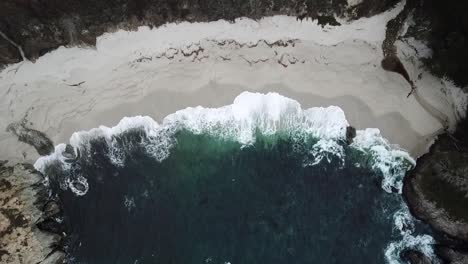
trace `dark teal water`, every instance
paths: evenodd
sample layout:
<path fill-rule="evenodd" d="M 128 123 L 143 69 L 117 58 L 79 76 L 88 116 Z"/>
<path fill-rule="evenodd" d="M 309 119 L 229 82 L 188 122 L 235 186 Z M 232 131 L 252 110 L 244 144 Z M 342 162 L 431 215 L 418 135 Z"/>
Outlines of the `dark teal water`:
<path fill-rule="evenodd" d="M 169 264 L 222 263 L 242 264 L 265 263 L 386 263 L 384 253 L 390 242 L 400 239 L 393 227 L 393 215 L 401 206 L 401 195 L 384 192 L 381 187 L 381 176 L 369 168 L 370 157 L 356 151 L 343 143 L 345 158 L 332 158 L 330 164 L 326 159 L 314 166 L 304 166 L 308 145 L 300 146 L 288 136 L 257 136 L 255 145 L 242 147 L 239 143 L 205 135 L 197 135 L 184 131 L 176 133 L 176 143 L 165 160 L 159 162 L 147 154 L 138 142 L 144 142 L 144 132 L 132 131 L 120 135 L 118 141 L 126 157 L 124 166 L 115 166 L 108 157 L 109 148 L 102 139 L 95 139 L 67 173 L 49 165 L 48 170 L 52 185 L 63 202 L 64 218 L 68 234 L 67 249 L 69 260 L 75 263 L 106 264 L 135 263 L 165 263 Z M 77 196 L 68 190 L 58 188 L 59 180 L 79 174 L 87 178 L 89 189 L 85 196 Z"/>

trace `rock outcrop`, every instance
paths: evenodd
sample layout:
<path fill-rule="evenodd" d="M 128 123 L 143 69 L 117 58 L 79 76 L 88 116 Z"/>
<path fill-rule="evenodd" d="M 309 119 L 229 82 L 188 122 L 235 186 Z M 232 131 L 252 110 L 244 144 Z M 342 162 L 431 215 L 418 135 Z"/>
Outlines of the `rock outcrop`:
<path fill-rule="evenodd" d="M 468 9 L 468 1 L 450 0 L 443 1 L 435 0 L 407 0 L 414 3 L 414 8 L 411 14 L 411 22 L 407 31 L 411 35 L 415 38 L 427 44 L 432 51 L 432 57 L 425 59 L 425 65 L 436 75 L 440 77 L 447 77 L 452 80 L 460 87 L 466 87 L 468 84 L 468 62 L 468 48 L 468 16 L 466 16 Z"/>
<path fill-rule="evenodd" d="M 250 1 L 246 0 L 233 1 L 141 0 L 64 0 L 58 1 L 13 0 L 0 2 L 0 66 L 25 60 L 34 60 L 39 56 L 62 45 L 95 45 L 96 37 L 104 33 L 118 28 L 133 29 L 141 25 L 158 26 L 168 22 L 187 21 L 210 21 L 220 19 L 232 20 L 239 17 L 259 18 L 263 16 L 282 14 L 296 16 L 300 19 L 317 19 L 320 24 L 336 25 L 335 16 L 345 16 L 351 19 L 377 14 L 396 4 L 399 0 L 363 0 L 354 5 L 349 5 L 347 0 L 330 1 L 322 0 L 295 0 L 291 1 L 271 0 Z M 448 263 L 468 263 L 468 162 L 468 122 L 464 121 L 453 135 L 447 133 L 439 137 L 429 153 L 419 159 L 417 165 L 406 178 L 403 191 L 413 214 L 433 227 L 439 233 L 437 254 Z M 46 188 L 42 183 L 43 177 L 29 165 L 21 164 L 10 166 L 0 163 L 0 263 L 60 263 L 64 256 L 60 248 L 61 228 L 59 221 L 60 205 L 49 199 Z M 387 60 L 381 65 L 389 70 L 398 72 L 412 85 L 410 77 L 396 56 L 394 45 L 405 19 L 409 17 L 414 21 L 407 30 L 409 35 L 427 43 L 434 53 L 427 61 L 426 66 L 439 76 L 447 76 L 460 86 L 468 85 L 468 15 L 468 2 L 456 0 L 407 0 L 407 8 L 388 26 L 387 39 L 383 46 L 384 54 Z M 29 128 L 25 122 L 10 125 L 8 129 L 22 141 L 34 146 L 40 155 L 45 155 L 53 151 L 53 143 L 41 132 Z M 427 259 L 418 252 L 407 252 L 405 258 L 414 263 L 426 263 Z M 352 141 L 353 133 L 350 129 L 348 139 Z"/>
<path fill-rule="evenodd" d="M 11 264 L 37 263 L 44 264 L 52 264 L 61 263 L 64 257 L 64 253 L 61 249 L 62 234 L 53 233 L 48 230 L 40 227 L 45 223 L 53 221 L 58 223 L 57 218 L 60 211 L 58 204 L 53 201 L 49 200 L 47 189 L 43 183 L 44 177 L 29 164 L 18 164 L 14 166 L 6 166 L 4 161 L 0 167 L 0 263 Z"/>
<path fill-rule="evenodd" d="M 48 155 L 54 151 L 54 144 L 43 132 L 33 129 L 28 126 L 28 122 L 25 117 L 22 121 L 14 123 L 8 125 L 7 130 L 17 136 L 19 141 L 30 145 L 35 148 L 39 155 L 43 156 L 44 155 Z"/>
<path fill-rule="evenodd" d="M 402 260 L 407 261 L 412 264 L 432 264 L 432 260 L 420 252 L 412 250 L 402 251 L 401 256 Z"/>
<path fill-rule="evenodd" d="M 427 223 L 436 231 L 441 248 L 437 251 L 441 257 L 457 263 L 455 260 L 467 257 L 462 251 L 468 249 L 468 132 L 468 120 L 461 123 L 454 134 L 447 133 L 439 137 L 428 153 L 419 159 L 416 166 L 405 179 L 403 193 L 413 215 Z"/>
<path fill-rule="evenodd" d="M 444 263 L 457 264 L 464 264 L 468 263 L 468 249 L 465 244 L 465 247 L 461 249 L 452 247 L 438 246 L 436 249 L 437 255 L 441 258 Z"/>
<path fill-rule="evenodd" d="M 265 16 L 281 14 L 296 16 L 300 19 L 308 18 L 315 19 L 321 24 L 338 25 L 335 16 L 353 19 L 365 16 L 371 16 L 386 10 L 396 4 L 400 0 L 371 0 L 353 1 L 352 5 L 345 0 L 330 1 L 320 0 L 295 0 L 291 1 L 273 0 L 250 1 L 246 0 L 232 1 L 223 0 L 219 1 L 210 0 L 204 1 L 170 0 L 87 0 L 79 1 L 73 0 L 51 1 L 23 0 L 13 0 L 0 2 L 0 66 L 21 61 L 24 58 L 34 60 L 39 56 L 62 45 L 94 45 L 98 36 L 104 33 L 118 28 L 133 29 L 141 25 L 158 26 L 168 22 L 187 21 L 211 21 L 221 19 L 232 20 L 239 17 L 249 17 L 255 19 Z M 408 12 L 401 15 L 394 23 L 398 24 L 409 16 L 413 22 L 408 29 L 412 36 L 427 43 L 434 55 L 426 60 L 426 66 L 439 76 L 446 76 L 455 81 L 458 86 L 468 85 L 468 62 L 468 48 L 468 19 L 465 15 L 468 11 L 468 2 L 456 0 L 439 1 L 435 0 L 407 0 Z M 396 31 L 387 33 L 395 35 Z"/>

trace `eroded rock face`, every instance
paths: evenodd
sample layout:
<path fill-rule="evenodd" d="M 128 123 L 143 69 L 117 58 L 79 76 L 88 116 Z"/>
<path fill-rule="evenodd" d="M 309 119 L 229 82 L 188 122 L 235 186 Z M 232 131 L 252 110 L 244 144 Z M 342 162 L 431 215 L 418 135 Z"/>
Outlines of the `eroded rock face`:
<path fill-rule="evenodd" d="M 46 188 L 43 184 L 43 176 L 36 171 L 31 165 L 25 164 L 18 164 L 12 167 L 0 164 L 0 263 L 16 264 L 29 263 L 61 263 L 65 255 L 59 249 L 60 242 L 62 238 L 60 235 L 46 231 L 42 231 L 37 227 L 37 223 L 42 223 L 45 221 L 54 221 L 60 210 L 51 206 L 47 206 L 48 202 L 48 195 Z M 47 211 L 42 210 L 49 207 Z"/>

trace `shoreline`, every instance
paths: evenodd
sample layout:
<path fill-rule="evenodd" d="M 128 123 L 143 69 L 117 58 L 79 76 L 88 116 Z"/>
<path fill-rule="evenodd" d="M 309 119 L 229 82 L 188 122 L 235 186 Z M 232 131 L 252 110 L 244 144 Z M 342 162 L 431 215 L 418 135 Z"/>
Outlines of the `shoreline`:
<path fill-rule="evenodd" d="M 61 48 L 42 57 L 35 63 L 27 62 L 11 66 L 0 72 L 0 93 L 4 95 L 0 101 L 0 109 L 8 115 L 0 117 L 0 126 L 5 127 L 12 123 L 27 119 L 30 128 L 45 132 L 55 144 L 67 142 L 73 132 L 90 129 L 102 125 L 112 126 L 125 116 L 147 115 L 159 122 L 167 115 L 189 106 L 217 107 L 231 103 L 235 97 L 243 91 L 262 92 L 277 92 L 298 101 L 304 108 L 335 105 L 343 109 L 350 124 L 359 129 L 376 127 L 393 144 L 397 144 L 410 152 L 413 157 L 418 157 L 426 152 L 435 138 L 443 129 L 442 125 L 411 97 L 405 98 L 411 88 L 404 78 L 395 73 L 386 71 L 380 68 L 382 57 L 381 42 L 385 36 L 386 23 L 400 11 L 401 5 L 394 9 L 371 18 L 358 20 L 336 28 L 342 29 L 322 28 L 313 22 L 300 22 L 290 17 L 271 17 L 259 22 L 242 19 L 232 25 L 221 22 L 170 25 L 152 30 L 144 28 L 136 32 L 120 31 L 103 35 L 97 45 L 97 50 L 74 48 Z M 411 48 L 406 46 L 406 55 L 401 58 L 412 76 L 422 76 L 415 82 L 420 88 L 419 95 L 429 101 L 434 108 L 448 116 L 452 129 L 456 124 L 458 115 L 450 94 L 455 87 L 438 79 L 422 69 L 420 64 L 412 59 Z M 5 147 L 0 152 L 0 158 L 14 162 L 32 162 L 39 157 L 26 144 L 18 143 L 17 139 L 4 129 L 0 134 L 0 142 Z M 205 28 L 208 33 L 188 42 L 180 38 L 184 28 Z M 141 43 L 135 48 L 125 48 L 134 37 L 161 45 L 146 49 Z M 329 37 L 315 39 L 305 35 L 303 39 L 291 39 L 290 36 L 331 30 Z M 281 32 L 296 22 L 302 33 Z M 239 32 L 218 36 L 219 28 L 226 29 L 230 27 Z M 163 36 L 171 36 L 175 40 L 156 41 Z M 373 27 L 370 31 L 361 32 L 363 27 Z M 271 26 L 279 28 L 277 32 L 271 33 Z M 228 38 L 239 33 L 238 39 Z M 405 47 L 405 43 L 399 43 L 400 49 Z M 258 36 L 254 33 L 262 33 L 266 36 Z M 351 31 L 344 34 L 343 29 Z M 90 69 L 81 65 L 90 65 Z"/>
<path fill-rule="evenodd" d="M 124 117 L 131 117 L 139 115 L 149 116 L 159 123 L 168 115 L 188 107 L 201 106 L 207 108 L 216 108 L 233 103 L 234 98 L 246 90 L 240 85 L 224 85 L 213 83 L 191 92 L 173 92 L 166 90 L 156 91 L 147 95 L 143 98 L 131 102 L 127 102 L 94 112 L 89 113 L 86 117 L 71 121 L 64 121 L 61 125 L 61 131 L 53 138 L 55 143 L 67 143 L 74 132 L 85 131 L 104 125 L 110 127 L 115 126 Z M 344 111 L 347 121 L 355 128 L 361 130 L 367 128 L 378 128 L 384 137 L 390 142 L 410 151 L 413 156 L 422 155 L 431 144 L 426 139 L 432 140 L 432 133 L 424 135 L 417 132 L 400 112 L 385 112 L 379 115 L 373 111 L 360 99 L 352 95 L 345 95 L 328 98 L 305 92 L 295 91 L 281 84 L 272 84 L 263 88 L 248 90 L 248 91 L 264 93 L 275 92 L 299 102 L 303 109 L 318 107 L 338 106 Z M 430 119 L 430 116 L 424 118 Z"/>
<path fill-rule="evenodd" d="M 133 32 L 120 31 L 103 35 L 96 49 L 61 48 L 42 57 L 35 63 L 27 62 L 9 66 L 0 73 L 0 111 L 7 114 L 0 117 L 0 126 L 6 128 L 9 124 L 23 120 L 28 127 L 45 133 L 56 144 L 67 143 L 72 133 L 97 127 L 101 125 L 114 126 L 125 116 L 148 115 L 159 123 L 167 115 L 189 106 L 218 107 L 232 103 L 235 97 L 244 91 L 267 93 L 276 92 L 299 102 L 304 110 L 313 107 L 338 106 L 344 110 L 348 123 L 358 129 L 378 127 L 385 138 L 407 150 L 416 158 L 426 153 L 438 134 L 444 132 L 443 125 L 412 97 L 405 98 L 411 87 L 400 75 L 382 70 L 379 64 L 383 57 L 381 47 L 387 21 L 396 15 L 401 6 L 370 19 L 364 19 L 344 25 L 354 33 L 332 32 L 332 39 L 313 39 L 309 36 L 291 38 L 294 34 L 281 34 L 277 32 L 271 35 L 251 37 L 258 32 L 269 32 L 271 24 L 266 24 L 267 30 L 262 30 L 265 24 L 244 19 L 239 20 L 248 34 L 233 39 L 230 34 L 218 36 L 203 36 L 190 42 L 180 41 L 185 36 L 175 34 L 173 42 L 166 39 L 161 46 L 148 48 L 140 42 L 147 40 L 150 44 L 154 44 L 154 31 L 171 31 L 178 27 L 212 27 L 220 22 L 170 25 L 171 30 L 163 28 Z M 421 68 L 421 63 L 413 58 L 419 53 L 406 43 L 398 41 L 399 56 L 420 90 L 418 94 L 434 108 L 450 118 L 450 128 L 454 128 L 463 110 L 453 85 L 433 76 Z M 0 133 L 0 160 L 5 159 L 12 163 L 21 162 L 33 163 L 39 156 L 30 145 L 19 142 L 15 136 L 3 129 Z M 277 21 L 271 16 L 268 20 L 281 29 L 284 22 L 302 24 L 283 17 Z M 132 45 L 130 41 L 139 42 L 136 49 L 121 49 L 127 45 Z M 367 27 L 371 27 L 373 32 L 355 33 Z M 231 26 L 220 23 L 228 31 Z M 309 27 L 320 27 L 307 22 Z M 322 31 L 333 30 L 326 26 Z M 53 65 L 50 70 L 46 65 Z"/>

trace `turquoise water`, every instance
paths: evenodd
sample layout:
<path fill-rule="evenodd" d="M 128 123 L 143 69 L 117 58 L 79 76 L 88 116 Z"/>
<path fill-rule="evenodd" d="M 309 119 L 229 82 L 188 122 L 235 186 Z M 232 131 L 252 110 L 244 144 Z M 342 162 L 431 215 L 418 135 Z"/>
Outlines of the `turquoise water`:
<path fill-rule="evenodd" d="M 401 208 L 402 201 L 400 195 L 383 191 L 381 186 L 382 176 L 370 168 L 372 156 L 349 147 L 343 141 L 338 144 L 344 148 L 344 157 L 332 157 L 310 167 L 308 153 L 317 140 L 312 138 L 305 143 L 298 144 L 290 135 L 257 135 L 253 145 L 243 146 L 236 142 L 209 135 L 192 133 L 184 130 L 175 134 L 176 143 L 167 158 L 160 162 L 147 154 L 142 144 L 132 144 L 132 142 L 145 142 L 145 132 L 133 131 L 120 135 L 117 141 L 123 149 L 126 144 L 125 166 L 116 166 L 109 158 L 109 149 L 104 140 L 95 138 L 69 172 L 53 171 L 54 166 L 49 166 L 48 172 L 52 179 L 65 178 L 75 174 L 86 175 L 89 186 L 87 194 L 80 197 L 56 187 L 64 205 L 65 222 L 70 236 L 67 243 L 69 258 L 77 263 L 325 263 L 386 263 L 385 251 L 389 243 L 399 239 L 400 233 L 393 228 L 393 214 Z"/>

